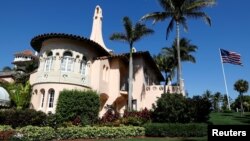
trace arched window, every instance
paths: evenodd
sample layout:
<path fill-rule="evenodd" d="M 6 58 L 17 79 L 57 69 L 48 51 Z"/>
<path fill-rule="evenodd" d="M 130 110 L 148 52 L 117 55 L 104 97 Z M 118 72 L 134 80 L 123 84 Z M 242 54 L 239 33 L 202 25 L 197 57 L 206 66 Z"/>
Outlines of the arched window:
<path fill-rule="evenodd" d="M 47 57 L 45 61 L 45 64 L 44 71 L 50 71 L 51 69 L 53 57 L 52 59 L 53 55 L 54 54 L 50 51 L 47 55 Z"/>
<path fill-rule="evenodd" d="M 49 89 L 48 93 L 49 95 L 49 100 L 48 98 L 49 102 L 49 108 L 53 108 L 54 102 L 54 97 L 55 93 L 54 89 Z"/>
<path fill-rule="evenodd" d="M 44 106 L 45 92 L 44 88 L 43 90 L 42 88 L 40 91 L 41 96 L 40 101 L 41 99 L 40 103 L 40 107 L 43 108 Z"/>
<path fill-rule="evenodd" d="M 85 56 L 82 58 L 80 69 L 80 71 L 81 75 L 86 76 L 87 74 L 86 68 L 87 62 L 87 60 Z"/>
<path fill-rule="evenodd" d="M 70 72 L 73 71 L 73 66 L 74 60 L 72 56 L 72 53 L 68 51 L 67 51 L 65 52 L 64 52 L 62 61 L 61 62 L 61 70 L 66 72 Z"/>

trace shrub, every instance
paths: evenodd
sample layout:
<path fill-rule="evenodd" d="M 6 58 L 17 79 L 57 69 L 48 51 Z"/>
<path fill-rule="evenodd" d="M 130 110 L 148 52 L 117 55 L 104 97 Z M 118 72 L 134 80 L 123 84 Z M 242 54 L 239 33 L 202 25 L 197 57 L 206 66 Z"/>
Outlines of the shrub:
<path fill-rule="evenodd" d="M 99 97 L 96 92 L 88 90 L 88 91 L 68 90 L 63 90 L 60 94 L 58 100 L 56 111 L 57 114 L 61 116 L 63 121 L 74 121 L 79 115 L 80 117 L 80 122 L 82 125 L 91 124 L 92 124 L 96 122 L 98 118 L 100 102 L 99 101 Z"/>
<path fill-rule="evenodd" d="M 140 111 L 130 111 L 132 112 L 125 111 L 122 120 L 121 118 L 121 123 L 125 125 L 141 126 L 143 124 L 151 121 L 151 112 L 146 108 Z"/>
<path fill-rule="evenodd" d="M 153 109 L 152 118 L 154 122 L 158 122 L 162 123 L 167 122 L 175 122 L 186 123 L 191 121 L 190 116 L 188 110 L 189 107 L 187 107 L 186 100 L 181 94 L 162 94 L 162 96 L 157 100 L 156 105 L 157 106 L 153 106 Z"/>
<path fill-rule="evenodd" d="M 200 96 L 195 96 L 191 99 L 187 99 L 187 106 L 189 110 L 189 114 L 191 118 L 191 121 L 194 122 L 207 122 L 209 119 L 209 114 L 211 113 L 211 109 L 212 105 L 210 101 L 208 99 L 204 98 L 203 98 Z"/>
<path fill-rule="evenodd" d="M 36 111 L 31 109 L 19 110 L 9 109 L 5 109 L 7 110 L 0 111 L 0 124 L 7 125 L 11 125 L 13 128 L 26 126 L 29 125 L 41 126 L 44 125 L 46 117 L 46 114 L 40 111 Z"/>
<path fill-rule="evenodd" d="M 58 114 L 48 114 L 46 119 L 45 122 L 45 126 L 49 126 L 56 129 L 57 128 L 61 126 L 62 126 L 63 120 L 62 122 L 62 117 Z"/>
<path fill-rule="evenodd" d="M 13 140 L 17 140 L 18 139 L 22 140 L 37 141 L 45 141 L 54 139 L 56 137 L 56 133 L 54 129 L 50 127 L 43 127 L 31 126 L 28 126 L 21 128 L 17 130 L 17 135 L 13 137 Z"/>
<path fill-rule="evenodd" d="M 119 121 L 120 117 L 120 112 L 119 114 L 116 110 L 115 111 L 113 107 L 110 107 L 102 117 L 99 121 L 99 124 L 106 126 L 113 126 L 119 126 L 120 123 L 118 121 Z M 118 123 L 118 125 L 117 125 L 117 121 Z"/>
<path fill-rule="evenodd" d="M 11 126 L 7 125 L 0 125 L 0 133 L 2 131 L 6 131 L 13 130 Z"/>
<path fill-rule="evenodd" d="M 144 125 L 145 130 L 145 134 L 146 136 L 159 137 L 202 137 L 207 135 L 207 126 L 206 124 L 192 123 L 187 124 L 177 123 L 150 123 L 152 124 L 148 124 Z"/>
<path fill-rule="evenodd" d="M 80 139 L 78 138 L 85 139 L 89 139 L 108 138 L 122 138 L 138 136 L 144 136 L 145 134 L 145 129 L 142 127 L 124 126 L 120 126 L 122 127 L 74 127 L 62 128 L 58 128 L 57 132 L 58 136 L 58 139 Z"/>

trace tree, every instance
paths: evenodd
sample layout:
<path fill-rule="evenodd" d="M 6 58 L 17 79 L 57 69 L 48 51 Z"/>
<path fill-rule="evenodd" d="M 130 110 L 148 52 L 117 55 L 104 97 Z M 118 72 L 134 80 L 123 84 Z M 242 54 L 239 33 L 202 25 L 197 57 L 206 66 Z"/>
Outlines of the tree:
<path fill-rule="evenodd" d="M 244 112 L 247 111 L 249 112 L 250 106 L 250 96 L 248 95 L 243 95 L 242 99 L 243 103 L 243 107 L 244 111 L 243 109 Z M 233 108 L 235 109 L 240 107 L 241 105 L 241 96 L 239 95 L 235 100 L 233 104 L 232 105 Z"/>
<path fill-rule="evenodd" d="M 141 19 L 142 20 L 153 20 L 153 23 L 166 20 L 166 19 L 170 18 L 170 21 L 166 30 L 166 38 L 173 29 L 175 23 L 176 25 L 176 36 L 177 42 L 176 40 L 176 45 L 178 60 L 177 75 L 178 83 L 182 91 L 183 87 L 182 82 L 181 69 L 181 65 L 180 44 L 180 33 L 179 28 L 180 30 L 180 25 L 182 25 L 186 31 L 188 29 L 187 24 L 187 18 L 195 18 L 193 19 L 203 18 L 210 26 L 211 24 L 211 20 L 209 16 L 204 12 L 201 10 L 206 7 L 211 6 L 215 4 L 215 0 L 158 0 L 158 1 L 160 5 L 163 9 L 163 11 L 159 12 L 155 12 L 144 15 Z"/>
<path fill-rule="evenodd" d="M 180 55 L 181 61 L 186 62 L 188 61 L 189 62 L 195 63 L 196 61 L 195 57 L 190 53 L 196 52 L 196 51 L 198 47 L 197 46 L 190 43 L 191 41 L 185 38 L 181 38 L 180 43 Z M 162 53 L 164 55 L 168 57 L 166 58 L 170 58 L 172 59 L 174 64 L 173 63 L 174 67 L 172 68 L 178 68 L 178 56 L 176 44 L 177 40 L 175 40 L 172 45 L 172 47 L 169 47 L 163 48 Z"/>
<path fill-rule="evenodd" d="M 222 99 L 222 94 L 220 92 L 216 92 L 213 96 L 212 100 L 213 98 L 213 107 L 214 111 L 215 111 L 219 112 L 220 108 L 220 104 Z"/>
<path fill-rule="evenodd" d="M 211 91 L 207 90 L 206 90 L 202 96 L 204 98 L 210 100 L 208 101 L 212 101 L 212 99 L 213 95 Z"/>
<path fill-rule="evenodd" d="M 12 67 L 7 66 L 3 67 L 2 71 L 5 72 L 9 72 L 13 69 L 10 68 Z"/>
<path fill-rule="evenodd" d="M 12 101 L 18 110 L 21 109 L 27 108 L 29 105 L 31 97 L 31 87 L 29 83 L 29 81 L 27 81 L 24 85 L 20 83 L 13 83 L 7 84 L 6 89 L 7 87 L 7 90 L 10 95 L 11 103 Z"/>
<path fill-rule="evenodd" d="M 165 78 L 164 89 L 164 93 L 166 93 L 166 85 L 167 85 L 170 79 L 171 81 L 174 76 L 174 69 L 175 67 L 174 62 L 174 58 L 168 56 L 162 55 L 164 54 L 160 53 L 156 56 L 154 56 L 154 59 L 156 63 L 158 68 L 159 68 L 159 70 L 165 73 Z"/>
<path fill-rule="evenodd" d="M 129 51 L 129 84 L 128 101 L 128 110 L 131 111 L 132 109 L 132 86 L 133 68 L 133 62 L 132 54 L 134 42 L 138 41 L 143 37 L 145 36 L 153 33 L 153 30 L 148 28 L 147 28 L 145 24 L 137 23 L 133 26 L 132 21 L 128 18 L 130 17 L 124 17 L 123 20 L 123 24 L 125 31 L 124 33 L 114 33 L 110 36 L 110 40 L 115 40 L 119 41 L 126 42 L 129 44 L 130 53 Z"/>
<path fill-rule="evenodd" d="M 235 89 L 238 93 L 239 92 L 240 99 L 241 105 L 241 115 L 242 117 L 244 113 L 243 104 L 243 93 L 247 92 L 249 87 L 249 85 L 247 81 L 242 79 L 241 79 L 237 81 L 236 81 L 234 85 L 234 91 Z"/>
<path fill-rule="evenodd" d="M 22 62 L 24 63 L 20 66 L 18 66 L 13 70 L 15 71 L 13 75 L 14 75 L 14 78 L 16 83 L 20 83 L 25 84 L 29 79 L 30 73 L 31 73 L 38 68 L 38 62 L 34 61 L 30 62 Z"/>
<path fill-rule="evenodd" d="M 156 63 L 160 70 L 164 72 L 165 74 L 165 80 L 166 78 L 165 85 L 166 85 L 169 79 L 172 80 L 175 74 L 175 68 L 177 68 L 178 64 L 178 60 L 176 46 L 176 40 L 175 40 L 170 48 L 163 48 L 160 54 L 157 56 L 155 58 Z M 195 58 L 191 53 L 196 51 L 198 47 L 190 43 L 190 40 L 185 39 L 187 38 L 182 38 L 180 41 L 181 59 L 181 61 L 189 61 L 193 63 L 197 62 L 196 61 Z M 164 92 L 165 94 L 165 91 Z"/>

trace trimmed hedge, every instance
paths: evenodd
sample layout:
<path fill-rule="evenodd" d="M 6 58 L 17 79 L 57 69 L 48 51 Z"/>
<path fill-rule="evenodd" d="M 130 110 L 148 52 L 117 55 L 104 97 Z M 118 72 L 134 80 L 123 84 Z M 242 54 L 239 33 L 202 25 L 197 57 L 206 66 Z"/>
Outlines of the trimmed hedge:
<path fill-rule="evenodd" d="M 50 127 L 43 127 L 31 126 L 27 126 L 16 130 L 17 134 L 16 136 L 13 136 L 13 140 L 17 140 L 17 139 L 21 140 L 34 141 L 46 141 L 51 140 L 55 138 L 56 138 L 56 133 L 54 129 Z"/>
<path fill-rule="evenodd" d="M 85 139 L 89 139 L 108 138 L 123 138 L 139 136 L 144 136 L 145 134 L 145 129 L 142 127 L 124 126 L 120 126 L 122 127 L 76 127 L 58 128 L 57 131 L 58 139 L 80 139 L 78 138 Z"/>
<path fill-rule="evenodd" d="M 0 131 L 8 131 L 13 130 L 11 126 L 7 125 L 0 125 Z"/>
<path fill-rule="evenodd" d="M 100 105 L 99 96 L 95 91 L 87 90 L 89 91 L 69 90 L 62 90 L 64 91 L 60 92 L 56 109 L 56 115 L 57 113 L 61 117 L 63 121 L 67 122 L 71 122 L 76 125 L 89 125 L 95 123 L 98 119 L 99 109 Z"/>
<path fill-rule="evenodd" d="M 19 110 L 11 109 L 6 109 L 4 110 L 0 110 L 0 124 L 5 125 L 10 125 L 14 128 L 19 127 L 23 127 L 28 125 L 39 126 L 43 126 L 45 122 L 46 116 L 46 114 L 40 111 L 36 111 L 32 109 Z"/>
<path fill-rule="evenodd" d="M 150 123 L 152 124 L 148 124 L 144 125 L 145 130 L 145 134 L 146 136 L 159 137 L 202 137 L 207 135 L 207 124 L 195 123 L 182 124 L 180 123 Z"/>

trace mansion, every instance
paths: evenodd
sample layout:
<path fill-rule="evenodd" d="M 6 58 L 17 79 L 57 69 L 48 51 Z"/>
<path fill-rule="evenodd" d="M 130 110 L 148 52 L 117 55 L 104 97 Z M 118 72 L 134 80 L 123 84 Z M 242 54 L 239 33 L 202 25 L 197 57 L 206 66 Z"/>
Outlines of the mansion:
<path fill-rule="evenodd" d="M 107 47 L 106 47 L 102 37 L 102 10 L 100 6 L 96 6 L 94 13 L 92 30 L 90 38 L 70 34 L 58 33 L 51 33 L 39 35 L 35 37 L 31 40 L 31 46 L 38 53 L 37 58 L 39 64 L 38 69 L 31 73 L 30 78 L 30 83 L 32 87 L 31 108 L 42 111 L 46 113 L 55 113 L 58 98 L 61 91 L 65 89 L 74 90 L 72 89 L 83 90 L 88 90 L 90 89 L 96 91 L 100 94 L 101 109 L 100 114 L 101 116 L 106 111 L 104 107 L 110 105 L 114 106 L 116 110 L 122 113 L 127 106 L 128 96 L 128 81 L 129 55 L 128 53 L 120 54 L 116 54 Z M 152 105 L 163 92 L 163 85 L 159 85 L 164 79 L 149 52 L 133 51 L 133 77 L 132 102 L 134 111 L 146 108 L 151 109 Z M 179 92 L 178 87 L 169 85 L 168 84 L 166 90 L 171 93 Z M 20 57 L 14 60 L 21 61 Z"/>

